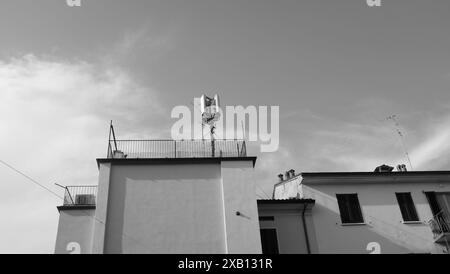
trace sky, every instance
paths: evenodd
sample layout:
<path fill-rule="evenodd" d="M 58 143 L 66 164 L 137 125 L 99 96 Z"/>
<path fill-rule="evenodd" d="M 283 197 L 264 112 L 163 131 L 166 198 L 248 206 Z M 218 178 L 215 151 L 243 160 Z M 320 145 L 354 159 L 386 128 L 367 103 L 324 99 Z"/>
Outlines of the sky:
<path fill-rule="evenodd" d="M 0 159 L 60 195 L 64 192 L 55 183 L 66 185 L 91 185 L 97 183 L 98 172 L 95 160 L 106 156 L 109 121 L 113 120 L 118 138 L 170 138 L 172 108 L 178 105 L 193 107 L 191 101 L 202 94 L 220 94 L 222 105 L 280 106 L 280 144 L 277 152 L 261 153 L 253 145 L 249 153 L 258 156 L 255 172 L 258 196 L 269 197 L 278 174 L 292 168 L 299 172 L 328 171 L 372 171 L 377 165 L 406 163 L 405 150 L 409 153 L 413 170 L 449 170 L 450 147 L 450 1 L 382 0 L 382 7 L 369 7 L 364 0 L 128 0 L 81 0 L 81 7 L 68 7 L 64 0 L 0 0 Z M 0 212 L 1 216 L 0 253 L 53 253 L 59 216 L 56 207 L 62 200 L 0 164 Z M 395 114 L 403 139 L 397 133 L 395 123 L 385 118 Z"/>

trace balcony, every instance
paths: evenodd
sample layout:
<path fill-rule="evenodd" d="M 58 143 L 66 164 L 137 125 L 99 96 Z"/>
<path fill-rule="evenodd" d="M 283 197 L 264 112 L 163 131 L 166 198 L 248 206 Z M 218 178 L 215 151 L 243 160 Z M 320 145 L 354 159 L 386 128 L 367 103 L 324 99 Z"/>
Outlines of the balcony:
<path fill-rule="evenodd" d="M 107 158 L 149 159 L 154 158 L 212 158 L 241 157 L 245 157 L 247 156 L 245 140 L 158 140 L 122 140 L 110 139 L 108 145 Z"/>
<path fill-rule="evenodd" d="M 67 186 L 65 188 L 64 201 L 63 206 L 95 206 L 96 204 L 97 190 L 97 186 Z"/>
<path fill-rule="evenodd" d="M 441 211 L 432 218 L 429 222 L 430 227 L 432 231 L 434 240 L 437 243 L 447 242 L 450 241 L 450 221 L 449 214 L 443 211 Z"/>

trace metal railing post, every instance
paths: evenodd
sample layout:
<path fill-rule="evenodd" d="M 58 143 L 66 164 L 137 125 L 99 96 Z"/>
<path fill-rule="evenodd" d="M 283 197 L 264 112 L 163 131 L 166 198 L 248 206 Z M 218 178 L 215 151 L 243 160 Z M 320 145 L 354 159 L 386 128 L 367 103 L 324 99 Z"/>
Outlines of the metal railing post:
<path fill-rule="evenodd" d="M 75 203 L 73 199 L 67 186 L 64 188 L 66 188 L 66 192 L 67 192 L 69 197 L 72 202 L 72 205 L 76 204 Z"/>

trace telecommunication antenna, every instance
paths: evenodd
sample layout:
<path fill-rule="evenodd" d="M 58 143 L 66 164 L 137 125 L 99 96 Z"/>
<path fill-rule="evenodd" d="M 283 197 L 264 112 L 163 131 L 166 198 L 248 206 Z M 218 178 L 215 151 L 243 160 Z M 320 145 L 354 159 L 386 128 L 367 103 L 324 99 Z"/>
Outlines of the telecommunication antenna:
<path fill-rule="evenodd" d="M 194 111 L 196 111 L 196 108 L 200 113 L 201 115 L 202 113 L 200 107 L 198 104 L 195 104 L 196 100 L 194 98 L 194 102 L 191 102 L 191 106 L 192 104 L 194 108 Z M 203 122 L 203 121 L 200 122 L 201 126 L 201 139 L 204 140 L 204 126 L 205 126 Z M 198 122 L 195 120 L 194 118 L 194 122 Z"/>
<path fill-rule="evenodd" d="M 209 126 L 210 130 L 210 134 L 212 149 L 212 157 L 215 157 L 215 128 L 216 130 L 215 123 L 220 119 L 219 104 L 219 98 L 217 94 L 212 98 L 202 94 L 200 101 L 200 109 L 202 117 L 202 130 L 205 125 Z"/>
<path fill-rule="evenodd" d="M 413 168 L 408 151 L 404 142 L 404 136 L 401 130 L 400 129 L 400 125 L 397 119 L 397 116 L 395 115 L 391 115 L 387 117 L 386 120 L 391 120 L 393 123 L 395 127 L 396 132 L 398 135 L 403 149 L 408 162 L 410 166 L 411 170 L 413 170 Z"/>

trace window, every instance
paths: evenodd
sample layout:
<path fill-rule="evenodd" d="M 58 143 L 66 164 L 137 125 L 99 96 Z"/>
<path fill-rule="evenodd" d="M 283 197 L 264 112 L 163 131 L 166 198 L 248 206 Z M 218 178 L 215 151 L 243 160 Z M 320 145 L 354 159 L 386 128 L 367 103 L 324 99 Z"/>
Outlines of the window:
<path fill-rule="evenodd" d="M 364 222 L 359 202 L 357 194 L 336 194 L 336 195 L 338 202 L 341 218 L 341 220 L 343 224 L 359 223 L 364 223 Z"/>
<path fill-rule="evenodd" d="M 408 193 L 396 193 L 397 200 L 400 208 L 403 219 L 405 222 L 414 221 L 419 221 L 419 220 L 414 203 L 412 199 L 411 193 L 407 192 Z"/>
<path fill-rule="evenodd" d="M 425 192 L 427 198 L 431 208 L 433 214 L 433 218 L 435 225 L 436 223 L 436 228 L 439 233 L 446 233 L 450 232 L 450 193 L 446 192 Z"/>
<path fill-rule="evenodd" d="M 259 221 L 274 221 L 274 216 L 260 216 L 259 219 Z"/>
<path fill-rule="evenodd" d="M 262 246 L 262 253 L 265 254 L 279 254 L 278 243 L 276 230 L 275 228 L 272 228 L 268 229 L 260 229 L 261 240 Z"/>

